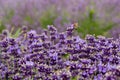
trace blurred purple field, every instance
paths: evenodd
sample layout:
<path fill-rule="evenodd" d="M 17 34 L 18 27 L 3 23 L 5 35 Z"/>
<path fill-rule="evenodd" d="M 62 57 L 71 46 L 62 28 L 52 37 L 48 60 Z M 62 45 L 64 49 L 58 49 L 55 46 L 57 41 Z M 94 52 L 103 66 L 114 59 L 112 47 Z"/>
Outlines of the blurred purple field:
<path fill-rule="evenodd" d="M 15 27 L 16 28 L 20 27 L 24 25 L 28 26 L 31 29 L 41 30 L 41 28 L 46 28 L 48 24 L 49 25 L 53 25 L 57 27 L 60 31 L 64 31 L 64 28 L 70 24 L 73 23 L 77 22 L 78 23 L 80 28 L 79 28 L 78 32 L 84 33 L 81 35 L 91 34 L 102 35 L 115 37 L 115 38 L 119 36 L 120 31 L 118 30 L 120 25 L 119 26 L 120 20 L 120 1 L 118 0 L 98 0 L 100 1 L 92 0 L 68 0 L 70 1 L 62 0 L 15 0 L 0 0 L 0 19 L 2 23 L 7 28 Z M 91 20 L 91 16 L 94 21 L 93 23 Z M 103 29 L 104 26 L 107 29 Z M 91 33 L 91 30 L 93 30 L 93 33 Z M 108 35 L 110 31 L 111 35 Z M 116 28 L 117 26 L 117 30 L 116 32 Z M 99 32 L 100 31 L 102 32 Z"/>

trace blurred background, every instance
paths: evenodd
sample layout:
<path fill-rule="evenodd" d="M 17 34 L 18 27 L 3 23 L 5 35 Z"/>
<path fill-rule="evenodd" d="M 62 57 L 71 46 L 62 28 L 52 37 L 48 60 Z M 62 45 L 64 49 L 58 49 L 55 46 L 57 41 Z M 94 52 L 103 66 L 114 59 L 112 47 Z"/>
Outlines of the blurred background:
<path fill-rule="evenodd" d="M 27 26 L 30 29 L 34 29 L 38 31 L 39 33 L 42 29 L 46 29 L 47 27 L 47 25 L 54 25 L 59 31 L 63 31 L 71 24 L 78 23 L 78 27 L 76 31 L 82 38 L 84 38 L 86 34 L 95 34 L 96 36 L 99 35 L 103 35 L 107 37 L 111 37 L 118 38 L 118 37 L 120 33 L 120 0 L 0 0 L 0 33 L 4 29 L 12 30 L 11 29 L 17 30 L 23 26 Z"/>

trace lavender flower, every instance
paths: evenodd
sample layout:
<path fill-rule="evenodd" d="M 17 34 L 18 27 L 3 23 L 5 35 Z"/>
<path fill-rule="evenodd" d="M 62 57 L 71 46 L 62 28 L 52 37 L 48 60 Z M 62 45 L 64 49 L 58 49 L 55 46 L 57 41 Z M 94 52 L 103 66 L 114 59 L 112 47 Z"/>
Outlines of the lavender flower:
<path fill-rule="evenodd" d="M 12 79 L 17 80 L 26 79 L 24 80 L 32 79 L 36 80 L 40 79 L 47 80 L 72 80 L 74 79 L 78 80 L 85 79 L 104 80 L 115 79 L 120 79 L 120 68 L 119 70 L 120 62 L 120 44 L 119 39 L 107 38 L 102 36 L 96 37 L 95 37 L 91 35 L 87 35 L 85 39 L 82 39 L 78 36 L 74 35 L 74 30 L 75 30 L 72 26 L 74 25 L 71 25 L 65 32 L 59 33 L 55 27 L 54 26 L 50 26 L 48 27 L 49 31 L 42 31 L 45 33 L 39 34 L 34 30 L 28 31 L 24 32 L 17 37 L 18 38 L 13 38 L 8 36 L 7 37 L 0 41 L 0 79 Z M 56 38 L 50 38 L 54 36 Z"/>

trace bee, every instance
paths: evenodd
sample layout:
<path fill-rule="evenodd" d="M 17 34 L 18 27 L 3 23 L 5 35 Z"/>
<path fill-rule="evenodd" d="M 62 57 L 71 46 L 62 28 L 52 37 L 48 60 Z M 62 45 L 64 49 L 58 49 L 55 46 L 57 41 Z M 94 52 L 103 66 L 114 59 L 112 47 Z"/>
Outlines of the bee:
<path fill-rule="evenodd" d="M 73 23 L 74 28 L 77 29 L 78 27 L 78 23 Z"/>

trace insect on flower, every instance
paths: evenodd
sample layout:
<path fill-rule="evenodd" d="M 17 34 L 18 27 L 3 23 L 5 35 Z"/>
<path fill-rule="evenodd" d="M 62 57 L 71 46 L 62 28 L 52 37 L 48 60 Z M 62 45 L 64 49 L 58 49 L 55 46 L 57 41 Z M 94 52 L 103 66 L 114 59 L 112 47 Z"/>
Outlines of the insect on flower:
<path fill-rule="evenodd" d="M 78 27 L 78 23 L 74 22 L 76 23 L 73 23 L 74 28 L 77 29 Z"/>

